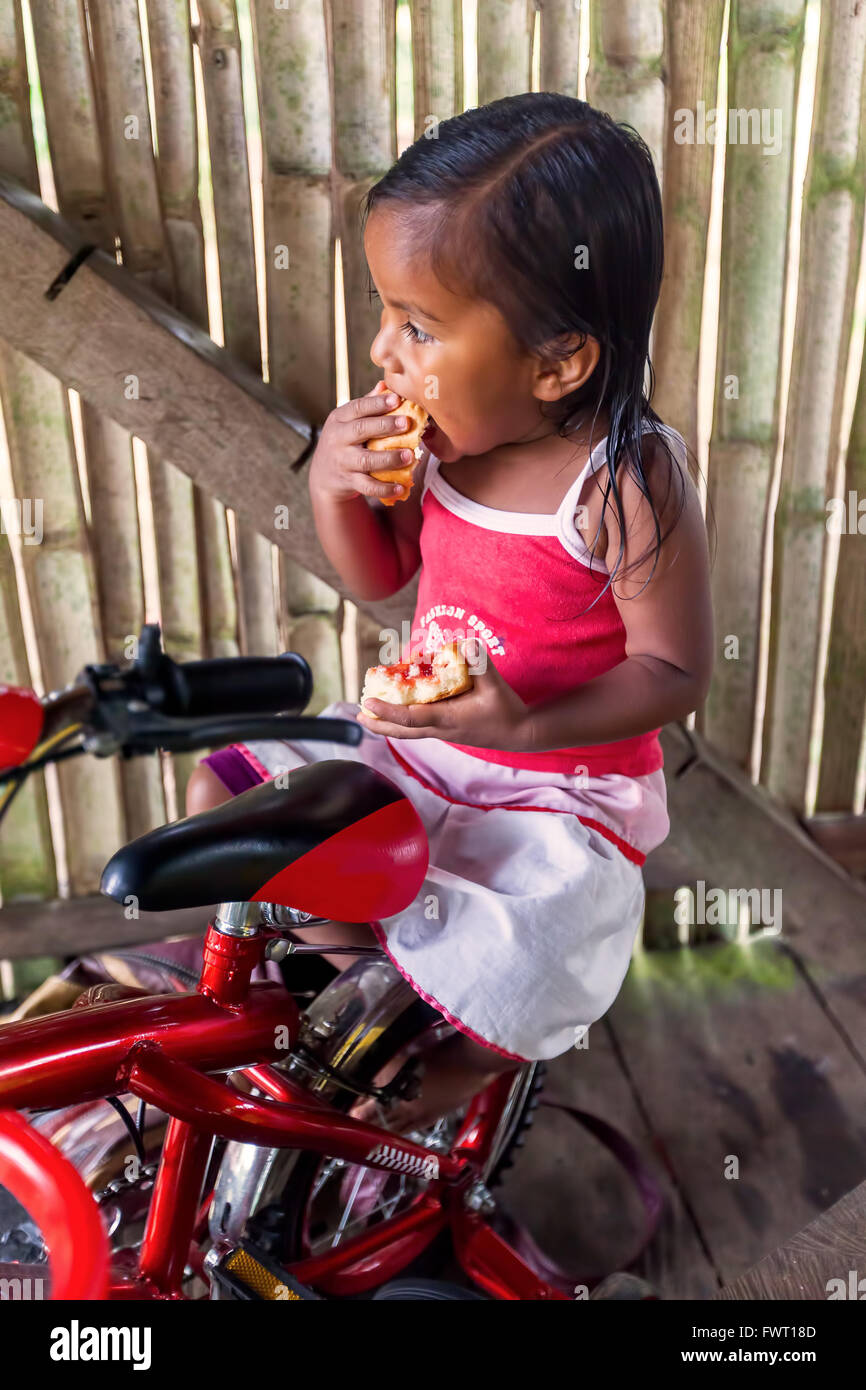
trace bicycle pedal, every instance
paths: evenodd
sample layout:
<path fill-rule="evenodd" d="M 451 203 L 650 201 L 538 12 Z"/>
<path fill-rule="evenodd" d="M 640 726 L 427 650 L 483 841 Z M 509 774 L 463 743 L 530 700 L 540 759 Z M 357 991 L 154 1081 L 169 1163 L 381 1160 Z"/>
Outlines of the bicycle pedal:
<path fill-rule="evenodd" d="M 229 1298 L 245 1301 L 298 1301 L 307 1300 L 324 1301 L 320 1295 L 287 1272 L 269 1255 L 251 1241 L 241 1240 L 237 1245 L 223 1252 L 218 1259 L 208 1262 L 212 1286 L 211 1299 Z"/>

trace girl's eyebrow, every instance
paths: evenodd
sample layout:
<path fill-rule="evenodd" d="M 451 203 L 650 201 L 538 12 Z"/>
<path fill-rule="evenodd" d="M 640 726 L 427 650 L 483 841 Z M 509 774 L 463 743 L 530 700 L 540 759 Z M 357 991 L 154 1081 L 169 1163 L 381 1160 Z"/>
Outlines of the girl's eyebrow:
<path fill-rule="evenodd" d="M 428 311 L 424 310 L 421 306 L 397 301 L 393 301 L 395 307 L 409 312 L 413 312 L 438 324 L 444 323 L 444 321 Z M 375 294 L 381 299 L 381 296 L 376 288 L 372 286 L 369 290 L 370 295 Z"/>
<path fill-rule="evenodd" d="M 414 312 L 418 315 L 440 324 L 445 322 L 418 305 L 409 304 L 405 304 L 395 300 L 395 306 L 408 312 Z"/>

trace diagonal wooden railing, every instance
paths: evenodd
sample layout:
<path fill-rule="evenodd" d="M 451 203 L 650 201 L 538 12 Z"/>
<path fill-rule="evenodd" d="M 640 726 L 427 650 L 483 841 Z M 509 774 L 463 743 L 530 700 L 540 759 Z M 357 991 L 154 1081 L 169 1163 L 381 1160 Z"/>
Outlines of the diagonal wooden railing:
<path fill-rule="evenodd" d="M 36 197 L 11 180 L 0 176 L 0 249 L 7 284 L 0 300 L 0 335 L 176 466 L 309 571 L 357 603 L 384 627 L 397 626 L 411 614 L 417 580 L 386 601 L 369 603 L 348 592 L 320 547 L 311 513 L 305 468 L 315 443 L 315 431 L 299 412 L 195 325 L 165 303 L 97 248 L 90 250 L 80 235 Z"/>

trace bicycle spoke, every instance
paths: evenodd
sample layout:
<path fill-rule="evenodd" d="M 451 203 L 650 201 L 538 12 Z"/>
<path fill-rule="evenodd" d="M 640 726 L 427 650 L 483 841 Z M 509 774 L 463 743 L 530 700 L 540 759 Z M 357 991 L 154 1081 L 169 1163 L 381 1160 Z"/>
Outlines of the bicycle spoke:
<path fill-rule="evenodd" d="M 359 1234 L 377 1220 L 388 1220 L 409 1204 L 429 1184 L 429 1180 L 365 1167 L 359 1167 L 351 1179 L 352 1186 L 334 1231 L 324 1230 L 317 1241 L 310 1241 L 310 1254 L 317 1254 L 327 1247 L 333 1248 L 351 1236 Z M 465 1112 L 465 1108 L 439 1119 L 427 1130 L 410 1131 L 404 1137 L 432 1150 L 448 1151 Z M 313 1185 L 309 1200 L 310 1210 L 317 1202 L 328 1201 L 329 1191 L 347 1181 L 347 1171 L 355 1167 L 339 1159 L 331 1159 L 325 1162 Z M 384 1188 L 375 1205 L 351 1219 L 365 1177 L 370 1179 L 373 1173 L 381 1173 L 386 1183 L 396 1181 L 397 1189 L 385 1197 Z"/>
<path fill-rule="evenodd" d="M 331 1243 L 333 1248 L 338 1244 L 345 1229 L 348 1218 L 350 1214 L 359 1189 L 368 1170 L 364 1168 L 360 1168 L 356 1177 L 349 1200 L 342 1215 L 336 1232 L 334 1238 Z"/>

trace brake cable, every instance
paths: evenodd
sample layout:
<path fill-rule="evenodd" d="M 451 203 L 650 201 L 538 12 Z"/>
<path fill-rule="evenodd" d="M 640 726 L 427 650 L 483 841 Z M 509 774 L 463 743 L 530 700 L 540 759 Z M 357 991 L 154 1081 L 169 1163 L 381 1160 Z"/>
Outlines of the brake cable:
<path fill-rule="evenodd" d="M 145 1166 L 146 1158 L 143 1137 L 128 1111 L 117 1096 L 102 1097 L 116 1112 L 123 1122 L 136 1149 L 140 1165 Z"/>
<path fill-rule="evenodd" d="M 83 744 L 67 749 L 54 750 L 74 734 L 79 733 L 83 726 L 78 723 L 63 729 L 38 745 L 34 752 L 38 755 L 22 765 L 4 770 L 0 774 L 0 787 L 4 788 L 0 794 L 0 821 L 5 816 L 14 798 L 30 774 L 52 763 L 60 762 L 70 757 L 82 754 L 86 751 Z"/>

